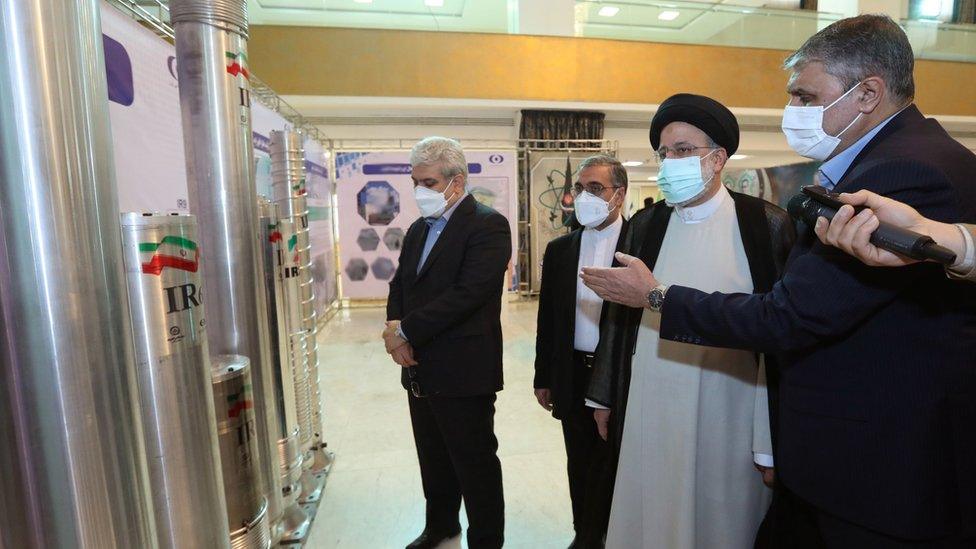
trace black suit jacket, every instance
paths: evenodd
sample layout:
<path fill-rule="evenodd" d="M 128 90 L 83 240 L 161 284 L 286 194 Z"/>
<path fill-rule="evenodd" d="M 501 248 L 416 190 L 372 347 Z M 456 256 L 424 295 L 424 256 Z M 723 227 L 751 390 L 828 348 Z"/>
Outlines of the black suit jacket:
<path fill-rule="evenodd" d="M 939 265 L 921 264 L 897 269 L 868 267 L 833 247 L 824 246 L 807 229 L 792 252 L 783 280 L 763 295 L 706 294 L 689 288 L 671 287 L 663 307 L 661 337 L 703 344 L 782 353 L 777 460 L 779 479 L 801 497 L 829 513 L 889 535 L 919 539 L 945 535 L 976 528 L 976 285 L 948 279 Z M 912 205 L 927 217 L 949 223 L 976 221 L 976 157 L 949 136 L 935 120 L 926 120 L 913 105 L 896 116 L 865 147 L 835 189 L 839 192 L 867 189 Z"/>
<path fill-rule="evenodd" d="M 428 227 L 423 217 L 414 222 L 405 236 L 398 268 L 391 282 L 387 308 L 387 320 L 401 320 L 401 327 L 414 349 L 418 381 L 426 394 L 444 396 L 468 396 L 493 393 L 502 389 L 502 333 L 500 321 L 501 296 L 504 288 L 504 276 L 511 254 L 511 235 L 507 219 L 494 210 L 480 204 L 470 195 L 458 205 L 419 272 L 417 268 L 427 236 Z M 405 370 L 400 381 L 406 389 L 409 380 Z"/>
<path fill-rule="evenodd" d="M 576 313 L 578 269 L 583 227 L 550 241 L 544 254 L 538 312 L 534 388 L 550 388 L 553 407 L 553 416 L 559 419 L 565 418 L 571 409 L 582 405 L 583 394 L 574 394 L 574 371 L 573 354 L 575 350 L 575 317 Z M 626 233 L 628 222 L 624 219 L 616 248 L 618 251 Z"/>

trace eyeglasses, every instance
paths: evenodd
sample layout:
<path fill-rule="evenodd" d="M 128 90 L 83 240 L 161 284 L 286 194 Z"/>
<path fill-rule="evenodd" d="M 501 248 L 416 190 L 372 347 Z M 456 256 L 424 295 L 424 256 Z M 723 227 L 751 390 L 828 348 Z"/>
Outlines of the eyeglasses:
<path fill-rule="evenodd" d="M 655 157 L 658 163 L 660 163 L 667 158 L 674 158 L 679 159 L 686 158 L 695 154 L 697 150 L 702 149 L 713 150 L 719 147 L 701 146 L 680 145 L 674 148 L 670 148 L 663 146 L 658 149 L 655 153 Z"/>
<path fill-rule="evenodd" d="M 411 366 L 407 368 L 407 372 L 409 380 L 409 387 L 411 392 L 414 397 L 419 398 L 423 398 L 427 396 L 425 392 L 422 389 L 417 379 L 417 374 L 416 367 Z"/>
<path fill-rule="evenodd" d="M 598 196 L 608 189 L 612 189 L 621 188 L 618 186 L 605 186 L 596 182 L 592 182 L 585 184 L 578 182 L 573 185 L 573 190 L 576 195 L 578 195 L 585 191 L 593 195 Z"/>

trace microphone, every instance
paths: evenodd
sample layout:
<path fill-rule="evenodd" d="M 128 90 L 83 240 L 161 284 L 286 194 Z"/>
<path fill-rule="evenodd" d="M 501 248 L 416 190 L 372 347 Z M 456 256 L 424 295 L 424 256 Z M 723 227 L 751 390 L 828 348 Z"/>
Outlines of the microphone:
<path fill-rule="evenodd" d="M 870 242 L 877 247 L 920 261 L 931 260 L 944 265 L 952 265 L 956 259 L 956 253 L 935 243 L 932 238 L 912 231 L 882 222 L 879 226 L 871 235 Z M 815 186 L 802 187 L 802 193 L 794 196 L 788 203 L 787 211 L 793 218 L 803 220 L 811 229 L 819 217 L 825 217 L 829 222 L 844 203 L 821 187 Z M 855 214 L 866 208 L 857 205 Z"/>

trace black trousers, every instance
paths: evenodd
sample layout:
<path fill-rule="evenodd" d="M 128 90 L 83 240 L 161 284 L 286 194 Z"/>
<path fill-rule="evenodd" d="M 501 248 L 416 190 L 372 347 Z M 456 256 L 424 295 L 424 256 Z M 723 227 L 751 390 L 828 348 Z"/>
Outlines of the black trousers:
<path fill-rule="evenodd" d="M 608 457 L 608 445 L 599 435 L 593 415 L 593 409 L 585 406 L 585 393 L 592 370 L 587 367 L 581 355 L 577 352 L 573 366 L 573 401 L 577 404 L 564 413 L 561 421 L 567 456 L 567 469 L 574 524 L 578 543 L 584 547 L 601 547 L 609 518 L 610 492 L 602 474 L 605 470 Z"/>
<path fill-rule="evenodd" d="M 501 464 L 496 454 L 498 445 L 493 428 L 495 394 L 464 397 L 440 397 L 434 396 L 418 398 L 408 393 L 410 414 L 419 461 L 426 504 L 426 528 L 433 532 L 448 533 L 458 531 L 460 527 L 458 517 L 463 497 L 469 524 L 467 539 L 469 548 L 501 548 L 504 541 L 504 507 Z"/>
<path fill-rule="evenodd" d="M 976 547 L 976 539 L 956 536 L 942 539 L 924 540 L 907 540 L 880 533 L 836 517 L 819 509 L 801 498 L 779 483 L 774 492 L 773 501 L 757 535 L 756 549 L 971 549 Z"/>

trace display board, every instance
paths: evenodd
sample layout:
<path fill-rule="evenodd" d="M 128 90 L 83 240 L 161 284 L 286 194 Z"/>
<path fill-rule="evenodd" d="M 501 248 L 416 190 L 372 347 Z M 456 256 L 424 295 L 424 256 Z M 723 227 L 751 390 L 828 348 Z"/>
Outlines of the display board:
<path fill-rule="evenodd" d="M 373 152 L 339 152 L 336 156 L 336 179 L 339 217 L 340 263 L 342 282 L 342 297 L 348 299 L 385 299 L 388 294 L 388 284 L 396 270 L 403 238 L 409 227 L 420 216 L 413 197 L 413 185 L 410 177 L 409 150 Z M 468 190 L 476 200 L 497 210 L 508 218 L 513 236 L 513 259 L 514 254 L 517 209 L 515 199 L 516 159 L 513 151 L 465 151 L 469 166 Z M 516 272 L 512 261 L 509 272 Z"/>
<path fill-rule="evenodd" d="M 174 47 L 109 4 L 101 2 L 101 15 L 109 97 L 109 110 L 114 152 L 114 161 L 120 211 L 185 211 L 189 211 L 185 158 Z"/>
<path fill-rule="evenodd" d="M 528 155 L 530 242 L 529 251 L 529 288 L 531 292 L 538 292 L 541 286 L 541 265 L 546 247 L 551 240 L 569 232 L 575 220 L 573 206 L 572 187 L 579 164 L 583 159 L 593 155 L 593 152 L 576 152 L 537 150 L 529 150 Z"/>
<path fill-rule="evenodd" d="M 327 308 L 338 299 L 338 289 L 336 267 L 336 254 L 333 225 L 334 221 L 333 184 L 328 172 L 328 152 L 324 150 L 319 142 L 308 138 L 304 143 L 305 157 L 306 183 L 312 265 L 313 285 L 315 297 L 315 308 L 320 317 L 324 314 Z"/>

